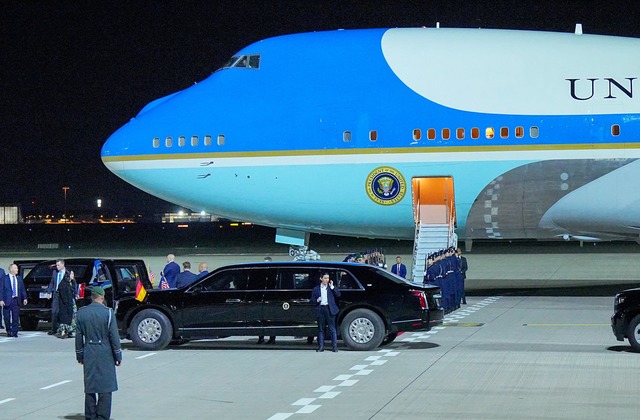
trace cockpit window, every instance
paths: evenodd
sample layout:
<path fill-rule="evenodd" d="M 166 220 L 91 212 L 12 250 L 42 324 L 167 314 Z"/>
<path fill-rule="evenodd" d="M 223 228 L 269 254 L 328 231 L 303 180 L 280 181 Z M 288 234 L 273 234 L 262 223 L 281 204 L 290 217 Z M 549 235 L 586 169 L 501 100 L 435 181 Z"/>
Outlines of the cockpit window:
<path fill-rule="evenodd" d="M 260 55 L 244 55 L 240 56 L 234 56 L 225 63 L 222 68 L 243 68 L 258 69 L 260 64 Z"/>

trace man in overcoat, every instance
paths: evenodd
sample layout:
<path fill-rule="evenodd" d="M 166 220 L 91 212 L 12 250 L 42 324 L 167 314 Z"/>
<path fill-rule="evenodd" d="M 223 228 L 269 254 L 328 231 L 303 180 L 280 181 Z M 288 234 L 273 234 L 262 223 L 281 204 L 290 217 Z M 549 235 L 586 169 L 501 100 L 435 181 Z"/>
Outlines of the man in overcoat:
<path fill-rule="evenodd" d="M 324 351 L 324 344 L 325 326 L 328 326 L 332 342 L 332 351 L 337 353 L 337 342 L 336 319 L 339 309 L 335 298 L 340 297 L 341 293 L 337 286 L 334 285 L 328 273 L 323 273 L 320 279 L 320 284 L 313 288 L 311 299 L 316 305 L 316 311 L 318 327 L 318 343 L 319 347 L 316 351 L 320 352 Z"/>
<path fill-rule="evenodd" d="M 91 291 L 92 303 L 78 310 L 77 315 L 77 326 L 75 344 L 77 362 L 83 365 L 84 377 L 85 407 L 85 419 L 110 419 L 112 392 L 118 390 L 115 366 L 120 366 L 122 361 L 122 351 L 115 317 L 112 310 L 104 305 L 104 289 L 96 286 Z"/>
<path fill-rule="evenodd" d="M 59 308 L 59 303 L 58 286 L 63 281 L 72 281 L 71 272 L 65 269 L 65 261 L 59 258 L 56 262 L 56 270 L 53 271 L 51 280 L 47 289 L 48 297 L 52 299 L 51 307 L 52 319 L 52 329 L 47 333 L 50 335 L 56 334 L 59 326 L 58 316 Z"/>

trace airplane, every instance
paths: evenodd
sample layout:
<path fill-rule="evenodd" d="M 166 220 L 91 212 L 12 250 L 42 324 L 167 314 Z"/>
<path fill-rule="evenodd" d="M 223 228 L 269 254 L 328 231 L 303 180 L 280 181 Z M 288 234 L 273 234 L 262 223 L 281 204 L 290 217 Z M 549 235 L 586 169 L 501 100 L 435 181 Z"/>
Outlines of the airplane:
<path fill-rule="evenodd" d="M 276 241 L 296 245 L 306 244 L 310 232 L 360 237 L 414 239 L 416 200 L 446 202 L 454 210 L 457 238 L 470 242 L 477 239 L 600 240 L 640 240 L 640 191 L 633 188 L 640 176 L 640 98 L 636 81 L 640 75 L 640 39 L 583 34 L 579 23 L 574 33 L 481 29 L 429 28 L 356 29 L 294 34 L 265 39 L 243 48 L 222 67 L 195 85 L 152 102 L 106 140 L 101 153 L 102 161 L 114 174 L 148 193 L 196 211 L 203 210 L 223 217 L 277 228 Z"/>

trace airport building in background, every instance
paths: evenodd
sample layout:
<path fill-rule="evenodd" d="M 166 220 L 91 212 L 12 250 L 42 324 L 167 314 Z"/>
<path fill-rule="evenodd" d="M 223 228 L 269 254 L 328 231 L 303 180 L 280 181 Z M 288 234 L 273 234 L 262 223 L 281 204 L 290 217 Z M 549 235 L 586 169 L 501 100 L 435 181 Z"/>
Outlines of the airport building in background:
<path fill-rule="evenodd" d="M 22 217 L 21 215 L 20 206 L 16 205 L 0 205 L 0 224 L 17 224 L 22 222 Z"/>

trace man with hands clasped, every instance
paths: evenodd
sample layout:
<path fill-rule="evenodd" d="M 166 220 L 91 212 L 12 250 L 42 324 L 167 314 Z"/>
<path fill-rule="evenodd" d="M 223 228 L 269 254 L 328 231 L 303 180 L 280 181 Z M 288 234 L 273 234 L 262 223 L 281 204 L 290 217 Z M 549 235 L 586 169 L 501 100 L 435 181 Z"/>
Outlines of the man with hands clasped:
<path fill-rule="evenodd" d="M 337 286 L 334 286 L 333 282 L 330 278 L 328 273 L 323 273 L 320 279 L 320 284 L 313 288 L 311 300 L 316 303 L 316 312 L 318 327 L 318 347 L 317 352 L 324 352 L 325 325 L 328 326 L 332 342 L 332 352 L 338 352 L 337 343 L 336 316 L 339 312 L 339 308 L 336 302 L 336 298 L 341 294 Z"/>

